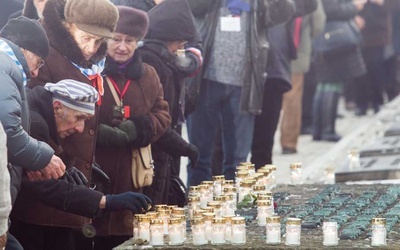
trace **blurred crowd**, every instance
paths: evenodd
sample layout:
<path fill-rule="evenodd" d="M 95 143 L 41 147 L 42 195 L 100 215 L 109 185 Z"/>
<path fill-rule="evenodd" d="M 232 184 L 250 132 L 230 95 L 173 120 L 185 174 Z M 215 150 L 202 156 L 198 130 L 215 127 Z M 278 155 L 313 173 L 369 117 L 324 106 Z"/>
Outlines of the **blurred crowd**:
<path fill-rule="evenodd" d="M 358 116 L 367 115 L 371 108 L 374 113 L 400 93 L 400 1 L 396 0 L 80 0 L 0 0 L 0 126 L 0 249 L 85 249 L 110 249 L 133 237 L 133 215 L 147 212 L 159 204 L 186 206 L 186 187 L 212 180 L 212 175 L 224 175 L 226 180 L 235 180 L 236 166 L 248 159 L 258 168 L 273 163 L 274 137 L 279 125 L 282 154 L 297 154 L 299 135 L 311 133 L 313 140 L 337 142 L 341 139 L 335 128 L 339 100 L 344 97 L 346 108 Z M 187 184 L 179 178 L 181 156 L 189 158 Z M 182 126 L 186 123 L 189 141 L 182 139 Z"/>

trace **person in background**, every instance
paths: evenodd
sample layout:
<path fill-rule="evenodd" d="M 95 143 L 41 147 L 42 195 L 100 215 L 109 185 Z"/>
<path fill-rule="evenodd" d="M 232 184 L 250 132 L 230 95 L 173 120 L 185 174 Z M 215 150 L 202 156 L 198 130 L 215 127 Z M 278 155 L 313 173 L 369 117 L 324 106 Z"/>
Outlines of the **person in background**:
<path fill-rule="evenodd" d="M 106 84 L 102 107 L 99 114 L 100 126 L 97 139 L 96 160 L 111 180 L 109 188 L 110 193 L 117 194 L 128 191 L 142 191 L 134 187 L 132 179 L 132 149 L 145 147 L 159 139 L 169 126 L 171 120 L 168 110 L 168 104 L 163 98 L 163 89 L 155 69 L 142 61 L 141 52 L 137 50 L 138 42 L 145 36 L 148 26 L 148 17 L 146 13 L 140 10 L 123 6 L 117 6 L 119 13 L 119 19 L 112 39 L 108 40 L 108 47 L 106 63 L 104 72 L 106 76 L 103 81 Z M 94 220 L 94 224 L 97 233 L 94 239 L 94 249 L 110 249 L 122 243 L 132 237 L 133 231 L 133 214 L 130 210 L 108 213 Z M 123 114 L 114 111 L 117 106 L 124 109 Z M 112 90 L 115 90 L 115 97 Z"/>
<path fill-rule="evenodd" d="M 0 29 L 4 27 L 7 23 L 10 18 L 10 16 L 17 12 L 19 12 L 22 10 L 23 6 L 24 5 L 16 0 L 0 0 Z"/>
<path fill-rule="evenodd" d="M 7 138 L 2 125 L 0 122 L 0 249 L 4 248 L 6 244 L 9 219 L 9 215 L 11 211 L 11 206 L 10 183 L 10 177 L 9 172 L 7 166 L 8 162 L 7 161 L 7 146 L 6 148 Z"/>
<path fill-rule="evenodd" d="M 46 58 L 49 52 L 49 44 L 48 39 L 43 29 L 37 21 L 29 19 L 25 17 L 20 17 L 15 19 L 11 19 L 3 28 L 0 32 L 0 62 L 1 67 L 0 80 L 2 83 L 0 86 L 0 101 L 3 107 L 0 111 L 0 120 L 7 135 L 7 143 L 9 168 L 12 180 L 11 191 L 12 202 L 14 202 L 17 196 L 20 186 L 22 170 L 29 170 L 33 174 L 38 175 L 42 178 L 48 179 L 52 178 L 56 179 L 64 175 L 65 170 L 65 166 L 61 159 L 54 155 L 54 151 L 49 145 L 38 141 L 29 136 L 29 115 L 26 97 L 25 87 L 29 79 L 37 77 L 39 68 L 43 66 L 43 58 Z M 20 249 L 19 243 L 9 234 L 7 245 L 11 249 Z"/>
<path fill-rule="evenodd" d="M 27 87 L 43 86 L 49 82 L 55 83 L 65 79 L 72 79 L 95 87 L 100 92 L 100 98 L 97 102 L 95 116 L 85 122 L 84 131 L 70 136 L 60 141 L 61 146 L 64 151 L 63 157 L 68 165 L 73 165 L 84 174 L 87 179 L 91 181 L 94 162 L 95 145 L 98 128 L 98 112 L 104 91 L 101 73 L 104 68 L 105 58 L 107 47 L 107 40 L 112 37 L 118 18 L 118 12 L 115 6 L 108 0 L 88 0 L 84 1 L 74 0 L 48 0 L 43 10 L 42 25 L 48 36 L 51 44 L 49 56 L 45 61 L 45 65 L 40 69 L 37 79 L 30 81 Z M 41 221 L 40 225 L 60 226 L 82 230 L 83 226 L 91 222 L 88 218 L 76 216 L 71 214 L 65 215 L 53 222 L 54 210 L 43 207 L 36 207 Z M 83 235 L 81 231 L 76 231 L 78 237 Z"/>
<path fill-rule="evenodd" d="M 170 127 L 166 132 L 153 146 L 152 150 L 155 163 L 155 178 L 151 187 L 144 189 L 144 193 L 148 195 L 156 204 L 172 204 L 183 206 L 186 200 L 186 194 L 181 190 L 186 188 L 179 178 L 180 164 L 180 156 L 188 156 L 193 165 L 197 164 L 198 153 L 197 148 L 185 141 L 181 136 L 181 127 L 184 122 L 184 109 L 182 101 L 182 93 L 184 89 L 183 81 L 192 65 L 188 59 L 187 53 L 191 48 L 184 49 L 185 42 L 195 40 L 197 32 L 192 15 L 186 0 L 168 0 L 160 3 L 149 11 L 149 29 L 144 41 L 144 45 L 140 49 L 141 53 L 143 57 L 143 61 L 154 67 L 159 77 L 164 90 L 164 99 L 168 102 L 171 119 L 171 123 Z M 180 56 L 176 55 L 180 49 Z"/>
<path fill-rule="evenodd" d="M 43 13 L 42 15 L 47 0 L 25 0 L 24 7 L 22 11 L 22 15 L 32 19 L 38 19 L 43 17 Z"/>
<path fill-rule="evenodd" d="M 282 111 L 283 111 L 280 129 L 281 133 L 280 143 L 281 141 L 282 154 L 292 154 L 297 152 L 297 141 L 300 134 L 301 126 L 303 89 L 304 83 L 304 75 L 308 72 L 310 68 L 312 49 L 312 41 L 314 37 L 323 31 L 326 17 L 321 1 L 318 0 L 318 7 L 314 12 L 303 17 L 299 17 L 294 20 L 294 44 L 297 49 L 297 58 L 291 64 L 292 76 L 291 74 L 292 89 L 283 95 Z"/>

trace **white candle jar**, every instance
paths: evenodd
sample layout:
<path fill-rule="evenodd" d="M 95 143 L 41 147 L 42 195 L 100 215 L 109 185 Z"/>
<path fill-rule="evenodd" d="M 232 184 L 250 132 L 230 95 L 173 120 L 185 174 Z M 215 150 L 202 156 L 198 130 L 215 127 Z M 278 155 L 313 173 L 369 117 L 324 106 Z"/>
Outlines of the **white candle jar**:
<path fill-rule="evenodd" d="M 294 163 L 290 165 L 290 176 L 291 182 L 293 185 L 297 185 L 302 183 L 302 163 Z"/>
<path fill-rule="evenodd" d="M 202 185 L 206 185 L 208 186 L 208 190 L 207 194 L 208 198 L 208 201 L 212 201 L 213 199 L 213 186 L 214 182 L 212 181 L 202 181 L 201 183 Z"/>
<path fill-rule="evenodd" d="M 272 217 L 267 217 L 266 221 L 266 243 L 271 245 L 280 244 L 281 242 L 281 218 L 278 216 L 270 216 Z"/>
<path fill-rule="evenodd" d="M 236 207 L 235 196 L 233 195 L 227 195 L 226 198 L 225 207 L 225 211 L 224 215 L 230 216 L 234 216 L 235 215 Z"/>
<path fill-rule="evenodd" d="M 200 207 L 202 208 L 207 207 L 207 203 L 209 200 L 209 190 L 207 185 L 200 185 L 198 186 L 200 189 Z"/>
<path fill-rule="evenodd" d="M 200 196 L 200 190 L 199 186 L 190 186 L 189 189 L 188 197 L 199 196 Z"/>
<path fill-rule="evenodd" d="M 213 185 L 213 190 L 214 196 L 220 196 L 222 193 L 222 189 L 223 181 L 225 180 L 225 176 L 224 175 L 220 175 L 218 176 L 214 176 L 212 177 L 214 182 Z"/>
<path fill-rule="evenodd" d="M 156 246 L 160 246 L 164 245 L 164 233 L 163 220 L 159 219 L 152 219 L 150 222 L 150 233 L 151 233 L 150 237 L 150 241 L 151 245 Z"/>
<path fill-rule="evenodd" d="M 144 240 L 150 241 L 150 218 L 146 216 L 142 216 L 144 217 L 139 217 L 138 224 L 138 229 L 139 238 L 143 239 Z"/>
<path fill-rule="evenodd" d="M 181 219 L 177 218 L 170 218 L 172 219 L 168 219 L 168 229 L 169 245 L 182 245 L 184 241 L 182 233 L 182 228 Z"/>
<path fill-rule="evenodd" d="M 373 218 L 372 221 L 372 225 L 371 227 L 372 231 L 371 242 L 371 246 L 386 246 L 387 244 L 386 239 L 387 241 L 387 234 L 386 223 L 386 219 L 384 218 Z"/>
<path fill-rule="evenodd" d="M 338 226 L 337 222 L 324 222 L 323 225 L 322 230 L 323 228 L 323 245 L 326 246 L 337 246 L 339 242 L 338 241 Z"/>
<path fill-rule="evenodd" d="M 298 246 L 300 245 L 301 233 L 301 219 L 295 218 L 288 218 L 286 224 L 286 239 L 285 244 L 289 246 Z"/>
<path fill-rule="evenodd" d="M 236 174 L 235 181 L 236 192 L 239 193 L 241 188 L 241 183 L 244 179 L 244 178 L 248 177 L 248 171 L 246 170 L 240 170 L 235 173 Z"/>
<path fill-rule="evenodd" d="M 239 197 L 238 202 L 244 201 L 243 200 L 246 195 L 252 194 L 252 186 L 253 186 L 252 182 L 248 181 L 243 181 L 242 180 L 241 185 L 239 192 Z"/>
<path fill-rule="evenodd" d="M 232 236 L 231 243 L 234 245 L 241 245 L 246 243 L 246 229 L 245 218 L 241 217 L 236 217 L 232 218 Z"/>
<path fill-rule="evenodd" d="M 230 243 L 232 238 L 232 218 L 236 217 L 231 215 L 230 215 L 226 215 L 222 218 L 225 218 L 225 241 L 228 243 Z"/>
<path fill-rule="evenodd" d="M 183 215 L 172 214 L 172 218 L 177 218 L 181 220 L 181 223 L 182 235 L 184 242 L 186 239 L 187 235 L 186 231 L 187 227 L 186 217 L 187 216 Z"/>
<path fill-rule="evenodd" d="M 133 237 L 135 238 L 139 238 L 139 217 L 143 217 L 146 215 L 142 214 L 136 214 L 134 215 L 133 224 Z"/>
<path fill-rule="evenodd" d="M 266 219 L 267 217 L 271 217 L 273 214 L 273 210 L 271 207 L 271 201 L 267 200 L 258 200 L 257 203 L 257 224 L 260 226 L 266 226 Z"/>
<path fill-rule="evenodd" d="M 205 224 L 206 239 L 209 241 L 211 241 L 213 232 L 212 225 L 212 221 L 215 217 L 216 216 L 215 213 L 203 213 Z"/>
<path fill-rule="evenodd" d="M 208 241 L 206 238 L 206 230 L 205 223 L 203 218 L 196 218 L 191 221 L 192 237 L 194 246 L 195 245 L 205 245 L 209 242 Z"/>
<path fill-rule="evenodd" d="M 210 207 L 214 208 L 214 212 L 216 217 L 222 217 L 223 215 L 223 208 L 221 202 L 215 201 L 211 202 L 209 202 L 207 203 L 208 207 Z"/>
<path fill-rule="evenodd" d="M 214 245 L 218 245 L 225 244 L 225 218 L 214 218 L 212 222 L 212 227 L 211 244 Z"/>
<path fill-rule="evenodd" d="M 192 219 L 193 217 L 193 211 L 199 209 L 200 209 L 200 196 L 195 196 L 193 197 L 188 197 L 188 206 L 187 212 L 188 210 L 188 215 L 189 219 Z"/>
<path fill-rule="evenodd" d="M 223 192 L 225 196 L 233 196 L 233 199 L 236 205 L 237 202 L 237 188 L 234 186 L 225 186 L 227 187 L 223 187 Z"/>
<path fill-rule="evenodd" d="M 164 235 L 168 235 L 169 231 L 168 230 L 168 220 L 170 217 L 170 215 L 171 211 L 169 210 L 158 210 L 159 214 L 158 218 L 163 220 L 164 226 Z"/>

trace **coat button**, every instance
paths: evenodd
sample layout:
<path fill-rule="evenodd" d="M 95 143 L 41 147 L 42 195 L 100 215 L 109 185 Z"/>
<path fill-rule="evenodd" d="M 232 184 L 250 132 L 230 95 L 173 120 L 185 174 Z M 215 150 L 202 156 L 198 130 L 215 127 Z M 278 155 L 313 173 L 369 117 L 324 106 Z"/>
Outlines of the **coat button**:
<path fill-rule="evenodd" d="M 85 166 L 86 169 L 89 170 L 91 169 L 91 164 L 90 163 L 86 163 Z"/>
<path fill-rule="evenodd" d="M 95 130 L 94 129 L 90 129 L 89 131 L 89 135 L 94 136 L 95 134 Z"/>

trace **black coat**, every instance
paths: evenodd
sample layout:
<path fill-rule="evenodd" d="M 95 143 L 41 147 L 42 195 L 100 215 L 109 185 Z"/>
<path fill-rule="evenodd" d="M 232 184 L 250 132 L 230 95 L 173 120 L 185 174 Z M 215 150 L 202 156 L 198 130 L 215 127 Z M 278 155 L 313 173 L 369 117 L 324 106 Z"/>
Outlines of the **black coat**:
<path fill-rule="evenodd" d="M 103 194 L 94 190 L 92 190 L 84 186 L 73 185 L 64 180 L 54 180 L 38 181 L 32 182 L 26 179 L 23 179 L 20 192 L 13 208 L 12 217 L 25 222 L 35 224 L 35 218 L 49 217 L 45 215 L 37 214 L 38 210 L 34 208 L 40 208 L 42 204 L 66 212 L 90 218 L 92 218 L 99 214 L 99 204 Z M 63 158 L 60 152 L 60 146 L 58 138 L 52 103 L 52 94 L 40 86 L 33 89 L 28 92 L 28 99 L 31 117 L 30 122 L 31 136 L 38 140 L 43 141 L 52 146 L 61 158 Z M 68 163 L 66 159 L 62 159 L 67 164 L 67 168 L 71 167 Z"/>
<path fill-rule="evenodd" d="M 362 57 L 360 47 L 352 51 L 346 51 L 346 53 L 337 53 L 336 55 L 327 57 L 321 56 L 316 56 L 316 75 L 319 82 L 343 82 L 346 80 L 362 75 L 367 71 Z M 339 20 L 343 21 L 352 22 L 354 18 L 358 13 L 358 11 L 352 1 L 353 0 L 322 0 L 327 19 L 327 22 Z"/>

